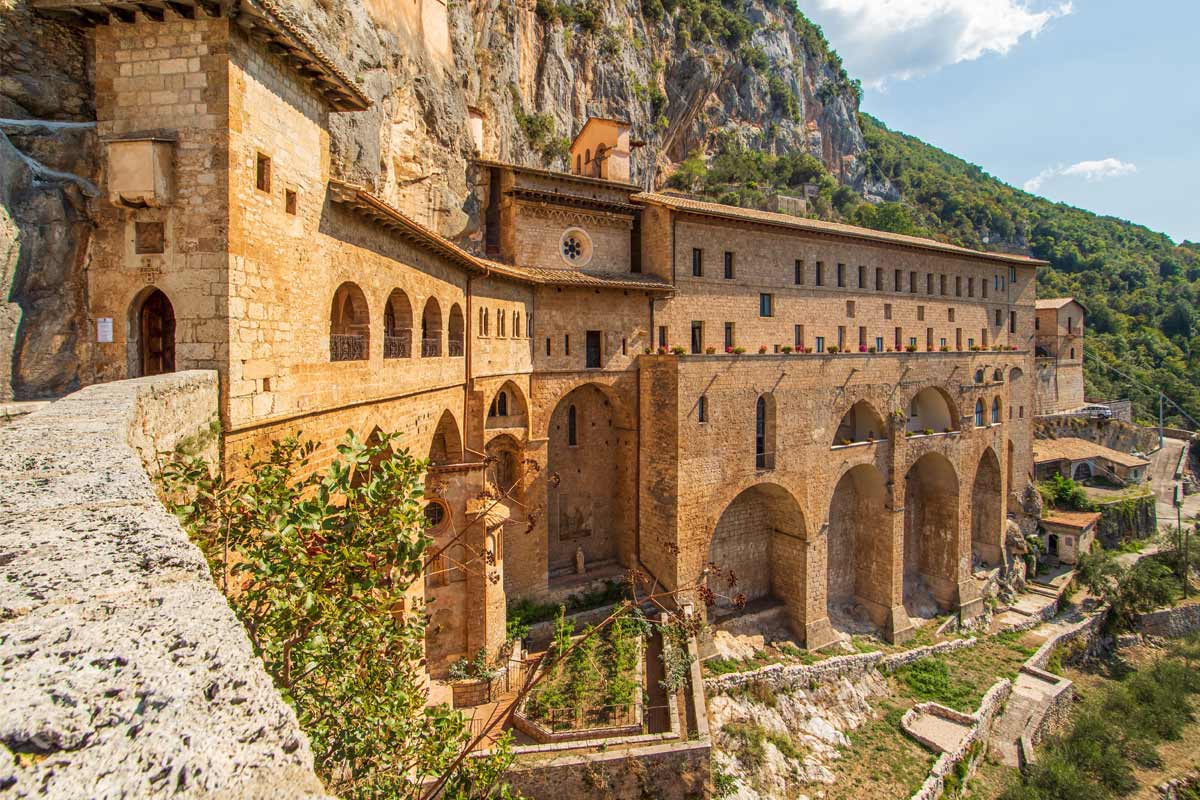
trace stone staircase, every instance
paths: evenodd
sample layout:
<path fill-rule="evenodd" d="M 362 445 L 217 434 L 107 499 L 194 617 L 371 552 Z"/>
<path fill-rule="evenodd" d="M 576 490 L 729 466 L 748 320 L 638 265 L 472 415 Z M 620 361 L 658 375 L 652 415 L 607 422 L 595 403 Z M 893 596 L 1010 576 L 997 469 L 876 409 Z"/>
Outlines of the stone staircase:
<path fill-rule="evenodd" d="M 992 731 L 990 746 L 992 751 L 1004 765 L 1015 768 L 1022 768 L 1025 751 L 1021 744 L 1022 737 L 1029 735 L 1030 730 L 1040 722 L 1052 700 L 1056 684 L 1023 669 L 1014 682 L 1013 689 L 1002 714 Z"/>

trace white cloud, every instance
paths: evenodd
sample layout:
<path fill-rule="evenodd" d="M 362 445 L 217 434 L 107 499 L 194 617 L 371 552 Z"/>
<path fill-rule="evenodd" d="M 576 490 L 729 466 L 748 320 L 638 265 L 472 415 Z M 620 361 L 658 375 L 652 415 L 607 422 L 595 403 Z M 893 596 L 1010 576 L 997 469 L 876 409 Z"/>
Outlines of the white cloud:
<path fill-rule="evenodd" d="M 1056 177 L 1081 177 L 1091 183 L 1136 173 L 1137 169 L 1135 164 L 1125 162 L 1113 157 L 1096 160 L 1082 161 L 1071 165 L 1046 168 L 1037 175 L 1024 183 L 1023 188 L 1029 192 L 1038 192 L 1047 180 Z"/>
<path fill-rule="evenodd" d="M 822 26 L 833 47 L 841 54 L 850 73 L 861 78 L 866 85 L 881 88 L 889 80 L 904 80 L 932 72 L 946 65 L 977 59 L 988 53 L 1005 54 L 1024 38 L 1038 35 L 1051 20 L 1071 13 L 1071 3 L 1057 0 L 1058 4 L 1035 10 L 1028 0 L 801 0 L 801 9 Z"/>

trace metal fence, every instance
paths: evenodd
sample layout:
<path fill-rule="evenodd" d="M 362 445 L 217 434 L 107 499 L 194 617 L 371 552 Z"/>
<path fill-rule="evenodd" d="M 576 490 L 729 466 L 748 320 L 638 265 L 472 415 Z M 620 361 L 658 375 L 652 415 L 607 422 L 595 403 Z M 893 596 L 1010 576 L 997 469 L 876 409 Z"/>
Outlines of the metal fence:
<path fill-rule="evenodd" d="M 448 344 L 448 353 L 450 357 L 462 357 L 464 354 L 464 343 L 460 340 L 451 339 Z"/>
<path fill-rule="evenodd" d="M 422 357 L 441 357 L 441 339 L 433 339 L 427 338 L 422 340 Z"/>
<path fill-rule="evenodd" d="M 384 358 L 408 358 L 411 354 L 411 334 L 404 332 L 393 335 L 388 335 L 384 337 Z"/>
<path fill-rule="evenodd" d="M 366 359 L 366 338 L 359 335 L 337 334 L 330 334 L 330 361 L 341 361 L 362 360 Z"/>

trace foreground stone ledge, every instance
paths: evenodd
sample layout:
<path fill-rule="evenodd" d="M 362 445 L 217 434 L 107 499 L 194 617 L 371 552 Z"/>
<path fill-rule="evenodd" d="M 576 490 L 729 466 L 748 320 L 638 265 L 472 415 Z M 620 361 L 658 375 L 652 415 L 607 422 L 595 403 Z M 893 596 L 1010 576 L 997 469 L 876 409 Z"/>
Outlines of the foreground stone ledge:
<path fill-rule="evenodd" d="M 0 428 L 0 791 L 11 797 L 97 798 L 124 797 L 318 798 L 327 796 L 313 770 L 312 753 L 293 712 L 276 691 L 241 626 L 211 578 L 202 555 L 157 498 L 145 466 L 155 469 L 156 454 L 186 444 L 212 449 L 211 426 L 217 410 L 217 373 L 197 371 L 91 386 Z"/>

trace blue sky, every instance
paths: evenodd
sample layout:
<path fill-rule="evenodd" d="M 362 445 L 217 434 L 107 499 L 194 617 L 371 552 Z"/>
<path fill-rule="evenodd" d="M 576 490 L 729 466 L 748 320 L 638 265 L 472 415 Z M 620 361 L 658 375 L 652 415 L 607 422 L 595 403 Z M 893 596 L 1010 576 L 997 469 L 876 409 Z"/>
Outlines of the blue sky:
<path fill-rule="evenodd" d="M 976 164 L 1006 182 L 1055 200 L 1138 222 L 1178 240 L 1200 241 L 1200 40 L 1200 3 L 1190 0 L 850 0 L 799 0 L 798 6 L 823 28 L 851 74 L 865 82 L 863 109 L 889 124 Z"/>

